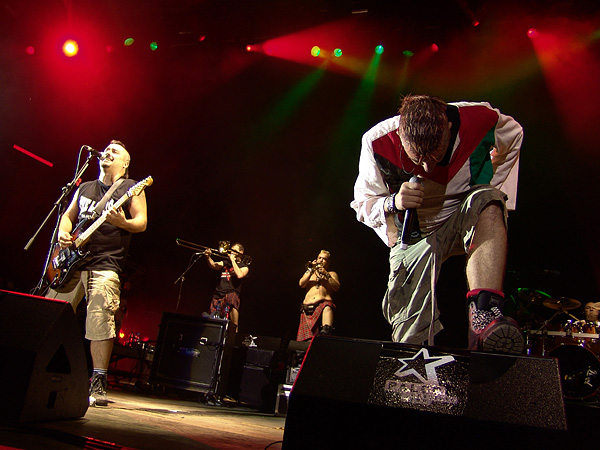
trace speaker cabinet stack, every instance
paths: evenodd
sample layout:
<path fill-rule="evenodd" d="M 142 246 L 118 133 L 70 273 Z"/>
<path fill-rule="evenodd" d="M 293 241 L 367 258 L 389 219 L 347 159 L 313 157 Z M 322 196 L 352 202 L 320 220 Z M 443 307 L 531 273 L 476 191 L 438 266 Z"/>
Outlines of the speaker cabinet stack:
<path fill-rule="evenodd" d="M 238 335 L 233 350 L 229 380 L 228 395 L 238 400 L 245 405 L 270 413 L 274 413 L 278 390 L 278 386 L 285 378 L 285 372 L 286 368 L 281 338 L 247 335 Z"/>
<path fill-rule="evenodd" d="M 227 324 L 226 320 L 169 313 L 163 313 L 150 375 L 150 382 L 170 387 L 193 391 L 214 393 L 218 387 L 220 371 L 225 343 Z"/>
<path fill-rule="evenodd" d="M 32 422 L 83 417 L 88 409 L 88 371 L 83 341 L 73 309 L 69 303 L 40 297 L 0 290 L 0 374 L 0 419 L 21 422 Z"/>
<path fill-rule="evenodd" d="M 558 448 L 554 445 L 565 437 L 567 426 L 557 361 L 549 358 L 520 357 L 398 344 L 331 337 L 317 337 L 312 342 L 290 395 L 286 419 L 283 450 L 346 448 L 376 449 L 419 448 L 480 448 L 490 449 L 521 448 Z"/>

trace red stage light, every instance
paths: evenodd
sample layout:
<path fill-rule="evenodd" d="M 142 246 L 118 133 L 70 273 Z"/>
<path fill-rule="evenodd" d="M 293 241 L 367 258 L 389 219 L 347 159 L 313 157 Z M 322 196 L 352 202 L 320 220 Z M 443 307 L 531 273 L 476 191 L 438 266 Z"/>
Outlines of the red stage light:
<path fill-rule="evenodd" d="M 433 43 L 434 44 L 431 44 L 430 48 L 432 52 L 437 52 L 439 50 L 439 46 L 437 44 Z"/>
<path fill-rule="evenodd" d="M 28 46 L 26 49 L 26 53 L 30 55 L 33 55 L 35 52 L 35 48 L 32 46 Z"/>
<path fill-rule="evenodd" d="M 76 55 L 77 55 L 79 47 L 77 42 L 71 39 L 65 41 L 62 47 L 63 53 L 68 57 L 72 57 Z"/>
<path fill-rule="evenodd" d="M 528 37 L 534 39 L 532 38 L 536 38 L 538 35 L 538 33 L 536 29 L 534 28 L 530 28 L 527 32 Z"/>

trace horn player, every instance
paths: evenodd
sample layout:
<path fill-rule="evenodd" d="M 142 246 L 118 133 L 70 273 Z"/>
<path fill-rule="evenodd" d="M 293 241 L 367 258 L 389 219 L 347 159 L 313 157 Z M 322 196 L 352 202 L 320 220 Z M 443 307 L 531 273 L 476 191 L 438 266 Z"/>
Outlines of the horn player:
<path fill-rule="evenodd" d="M 244 279 L 248 276 L 249 268 L 242 260 L 244 249 L 243 245 L 239 243 L 234 243 L 231 248 L 233 251 L 228 253 L 229 259 L 215 262 L 211 256 L 212 252 L 209 248 L 205 252 L 206 257 L 209 267 L 215 270 L 221 271 L 221 277 L 214 291 L 209 313 L 213 316 L 223 318 L 230 318 L 234 332 L 237 332 L 239 325 L 239 313 L 241 289 Z"/>
<path fill-rule="evenodd" d="M 297 341 L 304 341 L 309 340 L 317 334 L 331 334 L 333 330 L 333 324 L 335 304 L 333 303 L 332 294 L 340 289 L 340 281 L 337 273 L 328 269 L 331 257 L 330 252 L 322 249 L 314 261 L 309 261 L 306 265 L 306 270 L 299 281 L 299 286 L 307 291 L 301 307 L 301 311 L 300 322 L 297 335 Z M 319 329 L 319 320 L 321 317 L 321 326 Z"/>

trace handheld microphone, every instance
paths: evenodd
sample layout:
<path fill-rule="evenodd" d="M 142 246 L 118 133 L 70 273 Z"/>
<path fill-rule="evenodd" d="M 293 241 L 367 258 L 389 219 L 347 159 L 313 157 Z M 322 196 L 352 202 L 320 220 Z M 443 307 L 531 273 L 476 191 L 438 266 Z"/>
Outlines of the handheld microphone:
<path fill-rule="evenodd" d="M 413 226 L 414 218 L 416 214 L 415 208 L 410 208 L 405 210 L 402 230 L 401 234 L 401 238 L 400 249 L 403 250 L 407 249 L 410 238 L 410 234 Z M 418 177 L 412 176 L 408 182 L 414 183 L 419 182 Z"/>
<path fill-rule="evenodd" d="M 101 160 L 104 159 L 104 153 L 98 151 L 87 145 L 83 145 L 83 148 L 88 151 L 91 155 L 95 156 L 99 159 Z"/>

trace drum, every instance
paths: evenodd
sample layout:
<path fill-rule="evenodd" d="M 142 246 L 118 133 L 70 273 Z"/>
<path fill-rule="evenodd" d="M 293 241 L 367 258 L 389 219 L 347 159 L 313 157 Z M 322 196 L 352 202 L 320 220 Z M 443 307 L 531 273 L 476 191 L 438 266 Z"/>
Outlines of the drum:
<path fill-rule="evenodd" d="M 600 324 L 595 321 L 587 321 L 582 326 L 582 342 L 584 347 L 591 351 L 598 356 L 600 355 L 600 335 L 598 334 L 600 331 Z"/>
<path fill-rule="evenodd" d="M 581 322 L 572 320 L 569 320 L 563 324 L 561 332 L 562 331 L 566 332 L 567 334 L 580 333 L 582 330 L 582 326 Z"/>
<path fill-rule="evenodd" d="M 582 324 L 582 332 L 584 333 L 597 334 L 600 329 L 599 323 L 595 321 L 589 321 Z"/>
<path fill-rule="evenodd" d="M 594 395 L 600 387 L 600 362 L 596 356 L 590 351 L 578 345 L 561 345 L 550 351 L 549 356 L 556 358 L 558 361 L 563 393 L 564 397 L 572 399 L 583 399 Z"/>

